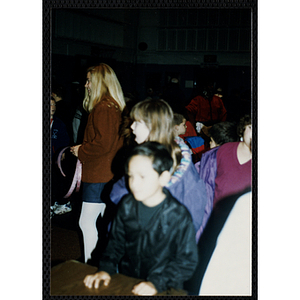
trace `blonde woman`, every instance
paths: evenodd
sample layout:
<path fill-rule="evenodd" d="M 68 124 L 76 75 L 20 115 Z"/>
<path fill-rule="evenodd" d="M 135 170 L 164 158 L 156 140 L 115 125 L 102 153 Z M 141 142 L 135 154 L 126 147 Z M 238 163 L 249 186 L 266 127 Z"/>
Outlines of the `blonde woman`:
<path fill-rule="evenodd" d="M 110 167 L 117 152 L 123 145 L 123 140 L 119 135 L 119 129 L 122 119 L 121 115 L 125 105 L 122 89 L 114 71 L 107 65 L 102 63 L 99 65 L 88 69 L 87 74 L 87 78 L 85 86 L 86 90 L 86 96 L 83 102 L 83 107 L 89 114 L 82 144 L 71 147 L 71 152 L 82 162 L 82 199 L 83 201 L 79 224 L 83 234 L 84 252 L 85 263 L 89 260 L 98 240 L 98 234 L 96 224 L 97 219 L 99 215 L 103 216 L 106 205 L 101 198 L 101 194 L 106 183 L 114 177 Z"/>
<path fill-rule="evenodd" d="M 153 100 L 149 99 L 138 103 L 131 110 L 130 116 L 133 121 L 131 127 L 136 143 L 141 144 L 147 141 L 152 141 L 161 143 L 168 149 L 173 159 L 172 176 L 166 187 L 177 200 L 187 207 L 192 217 L 195 230 L 197 231 L 201 226 L 205 212 L 205 207 L 207 202 L 206 189 L 203 180 L 199 176 L 192 161 L 191 152 L 188 146 L 181 140 L 175 137 L 173 127 L 173 112 L 170 106 L 163 100 Z M 128 193 L 124 177 L 114 184 L 112 191 L 110 195 L 112 201 L 116 204 L 120 201 L 123 196 Z"/>

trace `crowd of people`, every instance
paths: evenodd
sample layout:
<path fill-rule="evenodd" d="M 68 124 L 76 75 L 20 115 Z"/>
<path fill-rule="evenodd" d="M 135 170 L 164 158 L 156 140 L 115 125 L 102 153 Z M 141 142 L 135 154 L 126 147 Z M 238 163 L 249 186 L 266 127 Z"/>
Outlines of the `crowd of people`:
<path fill-rule="evenodd" d="M 62 180 L 59 165 L 63 162 L 71 161 L 71 165 L 80 164 L 81 198 L 82 203 L 79 224 L 83 238 L 84 251 L 83 255 L 85 263 L 98 265 L 98 272 L 85 277 L 84 284 L 89 288 L 98 288 L 101 282 L 108 285 L 114 273 L 119 272 L 128 276 L 139 278 L 144 281 L 131 288 L 134 295 L 154 295 L 169 288 L 184 289 L 191 295 L 199 295 L 207 264 L 203 264 L 203 241 L 209 239 L 210 228 L 214 227 L 213 220 L 225 203 L 232 203 L 226 216 L 228 217 L 239 197 L 251 191 L 252 147 L 252 123 L 250 114 L 242 117 L 238 123 L 226 121 L 227 112 L 220 95 L 220 89 L 214 92 L 210 89 L 205 94 L 196 96 L 187 104 L 184 99 L 175 98 L 181 95 L 178 91 L 178 80 L 172 80 L 172 86 L 159 97 L 149 97 L 140 101 L 134 101 L 124 93 L 114 70 L 105 63 L 88 68 L 86 74 L 85 93 L 82 105 L 77 106 L 71 117 L 66 106 L 62 106 L 62 98 L 58 91 L 53 90 L 51 98 L 51 123 L 52 183 L 51 216 L 71 212 L 72 206 L 68 197 L 64 197 L 67 182 Z M 97 229 L 97 221 L 107 215 L 108 222 L 103 222 L 101 227 Z M 213 256 L 215 244 L 208 257 Z M 96 246 L 103 242 L 101 250 Z M 70 167 L 69 175 L 75 169 Z"/>

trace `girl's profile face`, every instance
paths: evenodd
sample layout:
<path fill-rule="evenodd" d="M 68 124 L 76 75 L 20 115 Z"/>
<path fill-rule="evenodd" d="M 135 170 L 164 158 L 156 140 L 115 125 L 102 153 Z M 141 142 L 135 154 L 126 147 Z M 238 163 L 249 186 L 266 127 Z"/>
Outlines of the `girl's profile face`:
<path fill-rule="evenodd" d="M 186 124 L 186 119 L 183 119 L 183 122 L 178 125 L 178 135 L 184 135 L 186 132 L 187 127 Z"/>
<path fill-rule="evenodd" d="M 139 144 L 143 143 L 144 142 L 148 139 L 150 132 L 149 128 L 146 126 L 145 122 L 141 120 L 142 121 L 134 121 L 132 125 L 131 124 L 131 128 L 133 132 L 133 133 L 136 137 L 135 136 L 135 141 Z"/>
<path fill-rule="evenodd" d="M 91 90 L 92 86 L 91 79 L 91 73 L 89 72 L 88 71 L 87 76 L 85 87 L 86 87 L 88 91 L 88 95 L 91 96 Z"/>

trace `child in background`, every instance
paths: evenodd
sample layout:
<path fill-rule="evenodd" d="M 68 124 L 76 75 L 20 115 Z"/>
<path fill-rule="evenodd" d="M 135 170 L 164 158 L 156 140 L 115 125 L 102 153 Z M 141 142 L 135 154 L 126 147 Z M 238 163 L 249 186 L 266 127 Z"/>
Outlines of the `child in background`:
<path fill-rule="evenodd" d="M 238 141 L 238 136 L 237 131 L 236 124 L 232 122 L 224 121 L 226 122 L 215 123 L 212 127 L 208 129 L 208 133 L 210 138 L 210 147 L 211 149 L 229 142 L 234 142 Z"/>
<path fill-rule="evenodd" d="M 205 147 L 204 143 L 204 139 L 196 134 L 196 132 L 194 136 L 185 136 L 187 129 L 187 121 L 183 115 L 176 113 L 174 113 L 174 133 L 176 138 L 181 140 L 181 142 L 184 142 L 190 147 L 193 161 L 194 163 L 199 160 L 200 160 L 202 152 L 204 151 Z"/>
<path fill-rule="evenodd" d="M 131 111 L 130 116 L 133 121 L 131 128 L 135 137 L 135 141 L 139 144 L 149 141 L 154 141 L 163 144 L 169 151 L 173 159 L 173 168 L 171 172 L 171 178 L 166 187 L 174 197 L 188 209 L 192 217 L 194 226 L 196 231 L 200 228 L 205 212 L 205 208 L 207 201 L 206 190 L 204 182 L 199 177 L 192 160 L 190 148 L 182 141 L 174 136 L 173 125 L 174 116 L 171 107 L 163 100 L 145 100 L 136 104 Z M 116 204 L 120 201 L 122 197 L 129 193 L 124 175 L 120 180 L 115 183 L 110 194 L 111 201 Z"/>
<path fill-rule="evenodd" d="M 70 140 L 69 135 L 68 135 L 66 126 L 56 115 L 56 104 L 55 100 L 51 98 L 50 103 L 50 118 L 51 140 L 51 156 L 52 160 L 55 160 L 60 150 L 69 145 Z"/>
<path fill-rule="evenodd" d="M 170 288 L 181 289 L 184 281 L 188 280 L 192 275 L 197 265 L 197 248 L 195 240 L 195 233 L 191 216 L 187 209 L 174 198 L 164 187 L 170 180 L 173 161 L 169 151 L 161 144 L 154 142 L 147 142 L 135 147 L 128 159 L 125 167 L 129 180 L 129 187 L 132 194 L 127 195 L 121 202 L 113 224 L 108 245 L 100 260 L 99 270 L 96 274 L 86 276 L 83 283 L 90 288 L 98 288 L 101 281 L 107 286 L 112 278 L 109 276 L 117 272 L 117 265 L 121 274 L 145 280 L 133 287 L 132 293 L 136 295 L 154 295 Z"/>
<path fill-rule="evenodd" d="M 61 119 L 56 116 L 56 104 L 55 100 L 51 98 L 50 107 L 50 119 L 51 141 L 51 164 L 52 162 L 51 171 L 51 213 L 50 215 L 51 219 L 54 215 L 59 215 L 67 213 L 73 210 L 70 201 L 63 198 L 65 191 L 66 187 L 66 183 L 63 179 L 57 166 L 56 161 L 58 155 L 60 151 L 65 147 L 69 145 L 70 141 L 66 126 Z M 64 156 L 61 158 L 64 159 Z"/>
<path fill-rule="evenodd" d="M 186 132 L 187 128 L 186 124 L 186 120 L 183 115 L 176 113 L 174 113 L 174 120 L 173 118 L 174 126 L 174 133 L 176 138 L 178 137 L 183 143 L 184 141 L 184 139 L 179 135 L 184 135 Z"/>

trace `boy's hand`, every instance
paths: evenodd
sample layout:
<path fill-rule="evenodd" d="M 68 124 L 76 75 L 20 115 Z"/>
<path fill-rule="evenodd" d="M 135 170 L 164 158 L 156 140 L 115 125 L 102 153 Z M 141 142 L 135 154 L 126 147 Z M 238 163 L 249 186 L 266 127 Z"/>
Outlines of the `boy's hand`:
<path fill-rule="evenodd" d="M 109 274 L 108 273 L 104 271 L 101 271 L 91 275 L 87 275 L 83 281 L 86 287 L 91 288 L 94 286 L 95 288 L 99 288 L 100 282 L 103 281 L 104 286 L 108 286 L 110 282 L 111 278 Z"/>
<path fill-rule="evenodd" d="M 147 295 L 149 296 L 157 294 L 157 291 L 155 287 L 152 282 L 148 281 L 146 282 L 142 282 L 138 284 L 133 287 L 132 293 L 136 295 Z"/>

